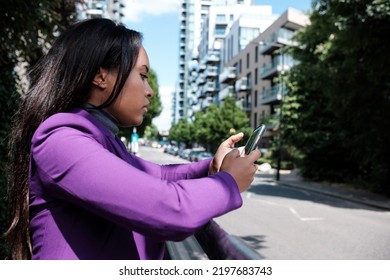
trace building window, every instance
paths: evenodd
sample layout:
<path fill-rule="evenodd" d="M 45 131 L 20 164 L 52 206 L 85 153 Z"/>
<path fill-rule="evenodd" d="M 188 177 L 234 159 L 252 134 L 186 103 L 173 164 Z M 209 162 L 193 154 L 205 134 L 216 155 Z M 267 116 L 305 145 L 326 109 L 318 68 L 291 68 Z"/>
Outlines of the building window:
<path fill-rule="evenodd" d="M 252 107 L 252 97 L 249 93 L 246 97 L 246 106 L 244 107 L 248 108 L 246 109 L 250 111 Z"/>
<path fill-rule="evenodd" d="M 254 107 L 256 108 L 258 105 L 258 92 L 259 91 L 255 90 L 254 95 Z"/>
<path fill-rule="evenodd" d="M 255 111 L 253 120 L 254 126 L 255 129 L 257 126 L 257 114 Z"/>
<path fill-rule="evenodd" d="M 257 64 L 258 60 L 258 56 L 259 52 L 258 47 L 257 45 L 255 48 L 255 61 Z"/>
<path fill-rule="evenodd" d="M 215 35 L 217 35 L 222 36 L 220 35 L 225 35 L 226 27 L 227 26 L 220 25 L 216 25 L 215 30 Z"/>
<path fill-rule="evenodd" d="M 240 58 L 239 63 L 239 72 L 241 75 L 242 69 L 242 61 Z"/>
<path fill-rule="evenodd" d="M 240 27 L 239 30 L 239 42 L 240 50 L 244 49 L 250 42 L 260 34 L 260 29 L 258 28 Z"/>
<path fill-rule="evenodd" d="M 252 80 L 251 73 L 248 73 L 247 76 L 247 85 L 250 89 L 252 86 Z"/>
<path fill-rule="evenodd" d="M 254 80 L 254 84 L 257 85 L 258 83 L 258 68 L 255 68 L 255 72 L 254 76 L 255 74 Z"/>
<path fill-rule="evenodd" d="M 248 69 L 250 66 L 250 53 L 248 52 L 246 56 L 247 64 L 246 65 Z"/>
<path fill-rule="evenodd" d="M 218 23 L 222 23 L 226 22 L 226 15 L 224 14 L 217 14 L 216 17 L 216 22 Z"/>

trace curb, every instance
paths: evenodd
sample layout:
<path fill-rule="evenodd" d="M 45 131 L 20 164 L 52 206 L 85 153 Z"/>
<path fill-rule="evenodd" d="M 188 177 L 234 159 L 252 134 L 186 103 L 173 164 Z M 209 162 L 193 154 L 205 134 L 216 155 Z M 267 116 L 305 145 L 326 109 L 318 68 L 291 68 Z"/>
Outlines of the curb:
<path fill-rule="evenodd" d="M 386 198 L 379 195 L 348 190 L 331 190 L 332 187 L 321 186 L 319 183 L 317 186 L 306 186 L 303 184 L 298 182 L 280 181 L 273 180 L 273 182 L 289 187 L 308 191 L 336 198 L 342 199 L 372 207 L 384 210 L 390 211 L 390 200 Z M 305 184 L 314 184 L 309 182 L 308 182 Z"/>

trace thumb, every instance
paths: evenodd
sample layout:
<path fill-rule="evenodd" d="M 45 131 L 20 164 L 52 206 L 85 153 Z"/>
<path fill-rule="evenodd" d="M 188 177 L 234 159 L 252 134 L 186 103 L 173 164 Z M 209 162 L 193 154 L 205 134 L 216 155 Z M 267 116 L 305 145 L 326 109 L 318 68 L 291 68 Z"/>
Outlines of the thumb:
<path fill-rule="evenodd" d="M 234 144 L 238 142 L 243 138 L 244 134 L 241 132 L 240 133 L 230 136 L 226 141 L 225 139 L 224 144 L 228 146 L 229 147 L 230 147 Z"/>

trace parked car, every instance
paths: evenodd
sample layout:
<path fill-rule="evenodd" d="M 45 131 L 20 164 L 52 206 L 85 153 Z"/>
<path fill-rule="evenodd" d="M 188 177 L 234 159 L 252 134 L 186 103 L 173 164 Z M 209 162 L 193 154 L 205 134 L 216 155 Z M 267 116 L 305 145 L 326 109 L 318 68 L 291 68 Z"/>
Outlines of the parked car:
<path fill-rule="evenodd" d="M 159 141 L 158 144 L 157 148 L 164 150 L 165 149 L 170 145 L 169 141 Z"/>
<path fill-rule="evenodd" d="M 197 156 L 196 154 L 195 161 L 199 161 L 210 158 L 213 158 L 213 154 L 212 154 L 209 152 L 203 152 L 199 153 Z"/>
<path fill-rule="evenodd" d="M 165 152 L 169 154 L 177 156 L 176 155 L 178 154 L 179 148 L 177 146 L 171 145 L 170 147 L 166 148 Z"/>
<path fill-rule="evenodd" d="M 184 149 L 179 152 L 179 157 L 183 158 L 184 159 L 188 159 L 188 156 L 191 151 L 191 149 Z"/>
<path fill-rule="evenodd" d="M 204 148 L 193 148 L 189 154 L 188 157 L 189 160 L 193 162 L 194 161 L 196 161 L 196 156 L 199 154 L 206 151 L 205 150 Z"/>

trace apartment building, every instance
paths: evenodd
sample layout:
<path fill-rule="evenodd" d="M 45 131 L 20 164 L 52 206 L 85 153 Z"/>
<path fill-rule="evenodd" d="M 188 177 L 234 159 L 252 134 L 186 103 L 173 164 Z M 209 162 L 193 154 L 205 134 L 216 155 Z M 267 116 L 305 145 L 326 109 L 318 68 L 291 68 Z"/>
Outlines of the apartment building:
<path fill-rule="evenodd" d="M 272 13 L 272 6 L 256 6 L 234 5 L 221 7 L 215 6 L 210 7 L 208 16 L 202 26 L 202 37 L 198 49 L 199 55 L 194 66 L 190 71 L 190 93 L 192 106 L 188 115 L 189 119 L 196 111 L 204 110 L 211 104 L 219 104 L 218 93 L 220 89 L 219 76 L 220 70 L 224 63 L 236 55 L 252 40 L 256 37 L 272 23 L 278 17 Z"/>
<path fill-rule="evenodd" d="M 220 103 L 227 95 L 231 95 L 235 97 L 238 105 L 242 107 L 247 113 L 250 119 L 251 127 L 254 128 L 260 124 L 263 118 L 275 116 L 282 103 L 283 96 L 286 92 L 286 88 L 282 80 L 282 76 L 295 62 L 284 50 L 285 47 L 294 43 L 291 39 L 296 31 L 309 24 L 309 18 L 302 12 L 295 9 L 289 8 L 266 29 L 261 34 L 255 38 L 241 51 L 231 59 L 227 59 L 221 70 L 219 77 L 220 86 L 219 97 Z M 272 127 L 268 127 L 263 144 L 267 146 L 267 137 L 269 141 L 276 133 Z M 225 39 L 225 48 L 229 47 L 228 35 Z"/>
<path fill-rule="evenodd" d="M 172 114 L 172 118 L 175 123 L 182 118 L 187 118 L 193 113 L 193 109 L 196 104 L 196 97 L 194 93 L 194 81 L 190 74 L 197 70 L 199 60 L 199 56 L 201 49 L 199 49 L 200 42 L 205 31 L 201 28 L 208 17 L 210 7 L 216 7 L 220 8 L 239 5 L 238 10 L 246 6 L 251 6 L 255 4 L 255 0 L 182 0 L 180 8 L 180 21 L 179 44 L 179 74 L 172 106 L 173 110 Z M 223 33 L 223 27 L 220 25 L 217 32 Z"/>
<path fill-rule="evenodd" d="M 203 21 L 207 16 L 210 7 L 214 2 L 211 0 L 208 1 L 204 0 L 199 1 L 197 0 L 182 0 L 181 2 L 179 19 L 180 17 L 179 46 L 179 75 L 173 100 L 172 109 L 172 118 L 175 123 L 182 118 L 186 118 L 191 103 L 189 99 L 189 73 L 190 73 L 189 69 L 194 67 L 195 63 L 194 61 L 198 55 L 197 52 L 197 46 L 199 45 L 201 34 L 201 26 Z"/>
<path fill-rule="evenodd" d="M 125 6 L 124 0 L 87 0 L 82 4 L 77 6 L 78 14 L 78 19 L 99 18 L 109 18 L 117 23 L 121 23 L 123 19 L 124 15 L 123 10 Z"/>

